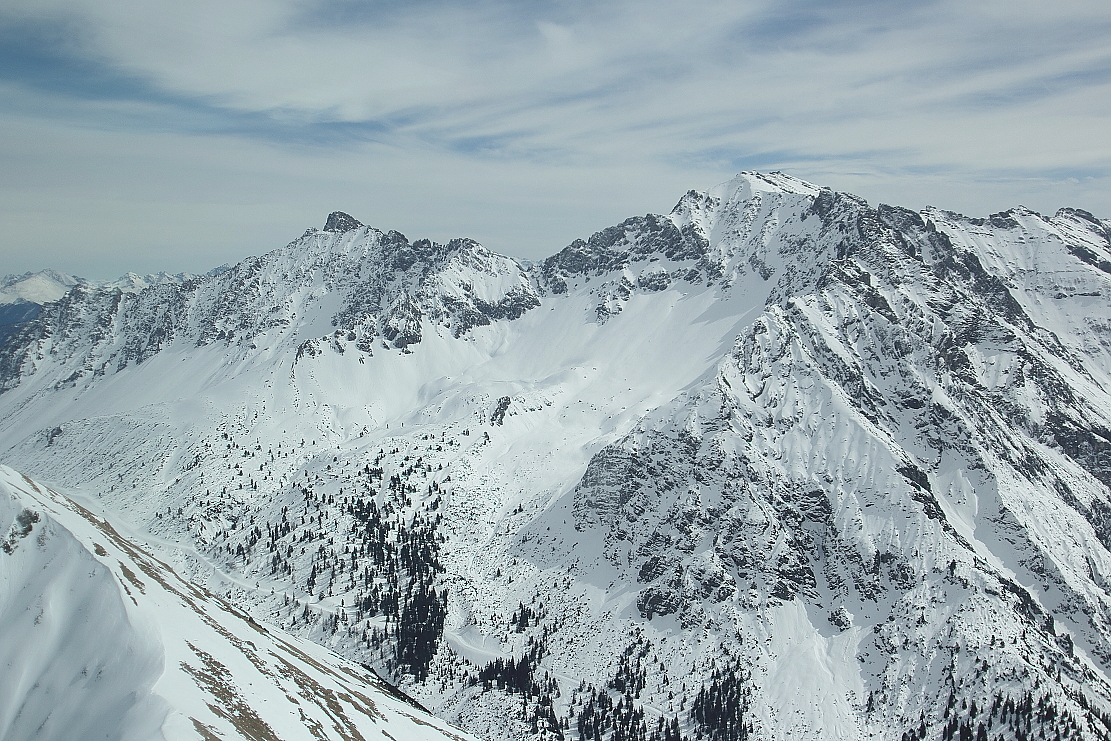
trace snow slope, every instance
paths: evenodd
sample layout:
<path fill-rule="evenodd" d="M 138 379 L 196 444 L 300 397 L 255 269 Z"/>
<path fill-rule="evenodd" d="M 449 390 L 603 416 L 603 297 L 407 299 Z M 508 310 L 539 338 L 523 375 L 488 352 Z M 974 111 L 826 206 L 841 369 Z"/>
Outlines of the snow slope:
<path fill-rule="evenodd" d="M 0 466 L 0 524 L 9 525 L 0 551 L 0 666 L 0 739 L 374 739 L 464 739 L 461 735 L 398 697 L 375 675 L 316 646 L 260 624 L 219 597 L 180 579 L 172 569 L 81 504 L 12 470 Z"/>
<path fill-rule="evenodd" d="M 685 194 L 670 214 L 633 217 L 528 267 L 464 239 L 441 245 L 376 230 L 340 213 L 283 248 L 206 276 L 131 290 L 79 285 L 0 347 L 0 456 L 37 477 L 88 490 L 191 579 L 264 620 L 377 668 L 443 717 L 485 738 L 670 739 L 965 737 L 1016 739 L 1038 734 L 1108 738 L 1111 707 L 1111 223 L 1069 208 L 1049 218 L 1020 208 L 984 219 L 870 204 L 781 174 L 745 173 L 715 189 Z"/>

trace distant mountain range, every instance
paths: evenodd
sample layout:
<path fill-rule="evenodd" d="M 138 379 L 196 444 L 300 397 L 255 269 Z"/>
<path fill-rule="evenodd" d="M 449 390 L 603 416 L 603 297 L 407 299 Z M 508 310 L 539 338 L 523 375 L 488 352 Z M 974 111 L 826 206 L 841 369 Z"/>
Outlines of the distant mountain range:
<path fill-rule="evenodd" d="M 97 512 L 182 589 L 202 590 L 224 623 L 308 639 L 388 678 L 442 719 L 490 741 L 539 737 L 572 741 L 741 741 L 745 739 L 1108 739 L 1111 726 L 1111 222 L 1073 208 L 1046 217 L 1021 207 L 985 218 L 878 205 L 780 174 L 744 173 L 715 189 L 685 193 L 670 214 L 636 216 L 528 265 L 463 238 L 441 244 L 376 229 L 338 212 L 285 247 L 200 276 L 158 276 L 102 285 L 45 272 L 0 282 L 6 307 L 35 305 L 0 337 L 0 461 L 77 499 L 95 497 Z M 101 556 L 64 498 L 9 474 L 11 542 L 30 554 L 35 515 L 63 524 L 112 587 L 89 585 L 81 600 L 105 592 L 127 609 L 128 561 Z M 186 656 L 160 677 L 206 693 L 189 627 L 165 633 L 169 614 L 154 610 L 149 656 Z M 0 691 L 16 714 L 47 696 L 0 676 Z M 199 722 L 217 737 L 251 736 L 213 710 Z M 153 708 L 161 686 L 138 671 L 130 697 Z M 264 695 L 238 695 L 286 739 L 259 707 Z M 248 668 L 227 678 L 242 689 L 254 681 Z M 105 611 L 93 621 L 108 631 L 121 617 Z M 38 646 L 30 627 L 17 644 Z"/>
<path fill-rule="evenodd" d="M 36 272 L 0 277 L 0 339 L 15 326 L 35 318 L 44 304 L 58 301 L 73 287 L 79 285 L 118 290 L 130 293 L 138 292 L 152 285 L 169 282 L 181 282 L 190 278 L 188 274 L 170 275 L 163 273 L 145 276 L 129 273 L 115 281 L 99 283 L 47 269 Z"/>

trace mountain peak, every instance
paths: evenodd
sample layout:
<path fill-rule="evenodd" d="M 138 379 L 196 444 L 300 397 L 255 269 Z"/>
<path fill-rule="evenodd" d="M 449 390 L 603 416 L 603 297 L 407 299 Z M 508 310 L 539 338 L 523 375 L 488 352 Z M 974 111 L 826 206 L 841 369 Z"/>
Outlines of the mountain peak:
<path fill-rule="evenodd" d="M 20 300 L 40 304 L 58 300 L 74 285 L 80 282 L 78 278 L 52 270 L 47 269 L 34 273 L 29 272 L 21 276 L 6 276 L 0 280 L 0 304 L 14 303 Z"/>
<path fill-rule="evenodd" d="M 769 173 L 764 173 L 752 171 L 745 171 L 738 174 L 731 180 L 717 188 L 731 192 L 744 191 L 743 197 L 748 198 L 755 192 L 787 193 L 815 196 L 821 191 L 820 187 L 798 178 L 777 171 Z"/>
<path fill-rule="evenodd" d="M 342 233 L 360 228 L 364 225 L 355 218 L 344 212 L 337 211 L 329 214 L 324 229 L 325 232 L 331 232 Z"/>

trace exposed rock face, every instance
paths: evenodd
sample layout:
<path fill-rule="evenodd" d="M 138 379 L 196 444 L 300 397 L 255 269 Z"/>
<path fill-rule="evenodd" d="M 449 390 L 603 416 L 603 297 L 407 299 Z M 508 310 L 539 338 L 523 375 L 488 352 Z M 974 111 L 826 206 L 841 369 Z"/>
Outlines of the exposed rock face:
<path fill-rule="evenodd" d="M 342 233 L 358 229 L 364 225 L 349 214 L 341 212 L 334 212 L 328 215 L 323 231 L 327 232 Z"/>

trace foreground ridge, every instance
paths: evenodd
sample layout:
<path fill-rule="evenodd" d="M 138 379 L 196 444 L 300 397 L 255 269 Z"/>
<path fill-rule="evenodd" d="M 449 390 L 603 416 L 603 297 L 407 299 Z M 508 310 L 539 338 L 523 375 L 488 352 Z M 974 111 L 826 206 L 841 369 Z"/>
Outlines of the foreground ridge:
<path fill-rule="evenodd" d="M 2 738 L 101 738 L 142 739 L 168 738 L 321 739 L 408 738 L 465 740 L 462 735 L 403 700 L 376 675 L 312 644 L 260 624 L 218 596 L 180 579 L 175 571 L 84 506 L 6 467 L 0 467 L 0 519 L 14 522 L 0 548 L 6 597 L 2 606 L 5 629 L 0 645 L 6 666 L 0 732 Z"/>

